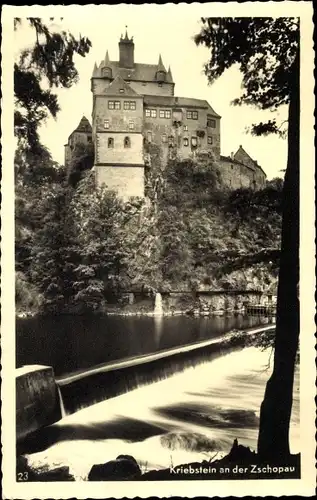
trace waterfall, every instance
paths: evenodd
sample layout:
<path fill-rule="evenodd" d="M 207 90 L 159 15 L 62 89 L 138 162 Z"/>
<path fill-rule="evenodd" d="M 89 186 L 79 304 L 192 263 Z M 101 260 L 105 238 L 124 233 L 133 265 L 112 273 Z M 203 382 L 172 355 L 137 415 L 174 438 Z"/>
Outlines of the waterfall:
<path fill-rule="evenodd" d="M 60 404 L 61 416 L 63 419 L 67 414 L 65 408 L 63 399 L 59 385 L 57 385 L 57 389 L 59 401 Z"/>
<path fill-rule="evenodd" d="M 162 298 L 161 293 L 156 293 L 155 297 L 154 314 L 155 315 L 163 315 L 162 300 Z"/>

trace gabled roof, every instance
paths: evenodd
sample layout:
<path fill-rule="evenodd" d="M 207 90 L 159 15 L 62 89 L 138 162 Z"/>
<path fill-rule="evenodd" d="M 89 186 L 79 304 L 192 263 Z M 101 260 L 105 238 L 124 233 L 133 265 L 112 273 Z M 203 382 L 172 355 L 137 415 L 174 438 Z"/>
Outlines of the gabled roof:
<path fill-rule="evenodd" d="M 104 89 L 103 94 L 113 95 L 117 95 L 134 96 L 139 96 L 139 94 L 126 83 L 120 75 L 117 75 L 115 79 L 112 81 L 108 87 Z"/>
<path fill-rule="evenodd" d="M 115 78 L 118 74 L 125 80 L 131 80 L 145 82 L 151 82 L 156 81 L 156 73 L 158 70 L 158 64 L 149 64 L 135 63 L 133 68 L 121 68 L 118 61 L 110 61 L 106 66 L 112 69 L 112 77 Z M 95 78 L 102 78 L 101 70 L 105 63 L 103 60 L 99 67 L 94 69 L 92 77 Z M 171 73 L 166 72 L 166 83 L 174 83 Z"/>
<path fill-rule="evenodd" d="M 158 106 L 187 107 L 207 109 L 209 113 L 215 117 L 221 117 L 214 110 L 206 100 L 191 98 L 170 96 L 166 96 L 144 95 L 144 104 L 150 106 Z"/>
<path fill-rule="evenodd" d="M 237 151 L 234 155 L 234 157 L 235 157 L 240 154 L 242 153 L 244 155 L 251 161 L 255 163 L 256 163 L 245 150 L 242 146 L 243 145 L 240 145 Z"/>
<path fill-rule="evenodd" d="M 247 159 L 248 160 L 253 163 L 254 168 L 257 168 L 261 170 L 264 174 L 266 177 L 266 174 L 262 168 L 258 163 L 258 162 L 251 157 L 245 150 L 242 146 L 243 145 L 240 145 L 237 151 L 234 155 L 234 159 L 235 158 L 241 154 L 245 156 Z M 240 162 L 242 161 L 240 160 L 236 160 Z M 244 165 L 246 164 L 244 163 L 243 163 Z"/>

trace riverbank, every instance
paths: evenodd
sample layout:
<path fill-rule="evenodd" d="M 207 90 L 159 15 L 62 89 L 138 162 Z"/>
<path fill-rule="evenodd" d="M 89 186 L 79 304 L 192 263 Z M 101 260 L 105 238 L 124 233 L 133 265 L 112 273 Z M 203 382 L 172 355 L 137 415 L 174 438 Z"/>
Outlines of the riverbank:
<path fill-rule="evenodd" d="M 122 395 L 94 405 L 67 417 L 50 427 L 52 431 L 44 448 L 28 452 L 25 456 L 28 466 L 37 474 L 62 469 L 65 481 L 67 475 L 75 480 L 87 480 L 92 466 L 113 461 L 120 455 L 129 455 L 134 457 L 143 475 L 152 471 L 163 471 L 173 466 L 207 462 L 222 458 L 229 453 L 235 438 L 251 450 L 256 450 L 260 407 L 266 383 L 272 369 L 271 351 L 249 347 L 185 370 L 166 379 L 141 387 Z M 292 454 L 299 453 L 299 372 L 297 368 L 295 378 L 291 433 Z"/>

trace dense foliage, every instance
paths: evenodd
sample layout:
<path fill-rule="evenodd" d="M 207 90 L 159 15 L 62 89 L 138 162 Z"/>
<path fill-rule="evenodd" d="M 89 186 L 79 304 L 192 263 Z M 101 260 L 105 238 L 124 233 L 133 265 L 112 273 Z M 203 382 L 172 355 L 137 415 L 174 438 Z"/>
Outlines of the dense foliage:
<path fill-rule="evenodd" d="M 28 18 L 23 21 L 19 18 L 15 18 L 15 29 L 19 30 L 24 23 L 30 27 L 34 36 L 34 43 L 24 48 L 14 66 L 14 91 L 15 103 L 14 122 L 15 134 L 21 146 L 35 154 L 41 146 L 38 131 L 40 126 L 48 116 L 56 117 L 59 110 L 58 100 L 52 89 L 59 87 L 68 88 L 78 80 L 78 73 L 75 66 L 74 58 L 76 54 L 83 57 L 90 51 L 91 43 L 86 37 L 75 38 L 71 33 L 65 31 L 59 32 L 54 32 L 39 18 Z"/>
<path fill-rule="evenodd" d="M 165 289 L 193 290 L 202 285 L 210 289 L 255 288 L 269 286 L 276 278 L 279 254 L 281 211 L 281 182 L 272 180 L 263 190 L 256 192 L 246 189 L 230 192 L 223 187 L 219 169 L 213 157 L 185 161 L 171 160 L 164 170 L 162 166 L 159 148 L 152 144 L 150 155 L 152 162 L 147 174 L 147 186 L 150 197 L 145 200 L 133 199 L 125 203 L 112 192 L 95 186 L 93 170 L 81 171 L 82 177 L 73 188 L 63 169 L 47 158 L 46 169 L 42 168 L 42 182 L 30 177 L 28 168 L 26 177 L 19 172 L 17 187 L 17 229 L 16 252 L 18 276 L 21 284 L 29 283 L 34 295 L 33 308 L 46 312 L 84 312 L 105 310 L 107 302 L 118 301 L 126 290 L 152 291 Z M 29 298 L 24 304 L 20 291 L 16 297 L 21 309 L 31 307 Z"/>

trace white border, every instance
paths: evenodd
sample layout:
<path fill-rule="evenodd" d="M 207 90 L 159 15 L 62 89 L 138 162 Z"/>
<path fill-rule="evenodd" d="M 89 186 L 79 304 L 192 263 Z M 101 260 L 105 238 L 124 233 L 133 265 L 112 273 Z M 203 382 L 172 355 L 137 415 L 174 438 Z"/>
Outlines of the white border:
<path fill-rule="evenodd" d="M 85 498 L 158 497 L 179 496 L 193 497 L 200 496 L 236 496 L 241 497 L 246 495 L 273 496 L 290 495 L 311 496 L 315 490 L 314 401 L 315 391 L 314 310 L 314 268 L 315 264 L 314 241 L 314 133 L 313 26 L 312 19 L 313 11 L 311 2 L 263 2 L 195 4 L 167 4 L 159 7 L 152 4 L 152 8 L 165 8 L 167 13 L 175 12 L 175 8 L 188 9 L 197 19 L 203 15 L 224 16 L 299 16 L 301 20 L 301 117 L 300 226 L 300 257 L 301 337 L 300 406 L 301 420 L 300 429 L 303 446 L 302 461 L 302 478 L 298 480 L 264 480 L 147 482 L 67 483 L 15 483 L 15 378 L 14 374 L 15 360 L 14 270 L 14 202 L 13 163 L 14 149 L 13 126 L 13 18 L 29 16 L 47 17 L 60 16 L 101 16 L 109 6 L 86 5 L 82 6 L 3 6 L 2 23 L 3 34 L 2 45 L 2 146 L 3 150 L 2 189 L 2 323 L 2 390 L 3 498 Z M 134 9 L 141 6 L 131 6 L 131 16 Z"/>

